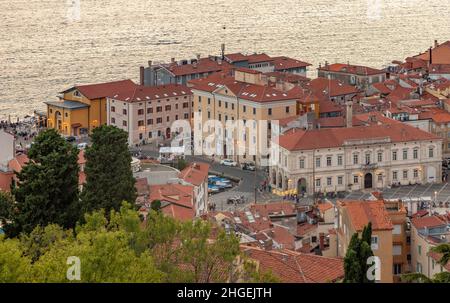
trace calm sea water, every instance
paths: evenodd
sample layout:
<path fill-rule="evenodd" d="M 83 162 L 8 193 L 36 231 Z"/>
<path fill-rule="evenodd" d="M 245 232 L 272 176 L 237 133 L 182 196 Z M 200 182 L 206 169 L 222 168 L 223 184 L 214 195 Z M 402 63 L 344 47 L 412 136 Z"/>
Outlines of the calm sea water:
<path fill-rule="evenodd" d="M 88 83 L 128 78 L 139 80 L 139 65 L 146 64 L 148 60 L 167 61 L 172 58 L 194 57 L 197 52 L 205 55 L 219 52 L 221 43 L 226 43 L 227 51 L 259 52 L 263 51 L 273 55 L 287 55 L 313 63 L 317 67 L 318 63 L 327 60 L 331 62 L 339 61 L 381 67 L 394 59 L 401 59 L 426 49 L 437 39 L 441 41 L 450 39 L 450 0 L 217 0 L 0 0 L 0 118 L 22 116 L 31 113 L 35 109 L 44 109 L 44 101 L 55 100 L 58 92 L 74 84 Z M 80 5 L 79 21 L 73 9 L 78 1 Z"/>

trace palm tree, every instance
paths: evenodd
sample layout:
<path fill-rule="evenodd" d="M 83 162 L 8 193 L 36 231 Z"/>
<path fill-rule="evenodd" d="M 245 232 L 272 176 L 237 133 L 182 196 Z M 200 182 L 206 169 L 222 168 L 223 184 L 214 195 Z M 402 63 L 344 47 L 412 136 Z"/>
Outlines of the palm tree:
<path fill-rule="evenodd" d="M 431 278 L 429 278 L 425 275 L 421 273 L 415 273 L 403 274 L 401 277 L 402 281 L 412 283 L 410 282 L 427 283 L 450 283 L 450 272 L 442 272 L 437 274 L 436 274 Z M 430 249 L 431 252 L 442 254 L 441 259 L 437 262 L 442 266 L 446 266 L 450 259 L 450 243 L 444 243 Z"/>

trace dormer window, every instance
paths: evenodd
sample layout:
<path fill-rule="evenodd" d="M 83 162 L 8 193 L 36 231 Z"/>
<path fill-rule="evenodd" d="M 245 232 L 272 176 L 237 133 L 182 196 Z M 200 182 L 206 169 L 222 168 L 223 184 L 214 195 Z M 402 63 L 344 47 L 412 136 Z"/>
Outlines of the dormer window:
<path fill-rule="evenodd" d="M 81 97 L 81 95 L 79 91 L 77 90 L 76 89 L 73 93 L 73 95 L 77 97 Z"/>

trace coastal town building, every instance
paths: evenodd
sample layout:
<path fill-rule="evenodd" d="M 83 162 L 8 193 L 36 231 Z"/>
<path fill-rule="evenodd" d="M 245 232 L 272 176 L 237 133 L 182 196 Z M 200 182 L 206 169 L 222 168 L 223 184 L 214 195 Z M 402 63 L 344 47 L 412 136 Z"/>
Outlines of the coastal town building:
<path fill-rule="evenodd" d="M 269 156 L 262 151 L 261 146 L 268 143 L 271 130 L 271 121 L 285 118 L 297 115 L 299 97 L 302 95 L 302 89 L 288 83 L 271 84 L 265 74 L 246 68 L 234 70 L 234 75 L 222 74 L 216 74 L 204 79 L 193 80 L 189 84 L 194 96 L 194 112 L 201 114 L 201 123 L 193 124 L 194 132 L 204 133 L 203 139 L 216 130 L 208 128 L 206 124 L 208 120 L 218 120 L 224 130 L 227 122 L 232 123 L 241 120 L 246 126 L 236 125 L 235 135 L 227 134 L 223 131 L 217 131 L 218 138 L 212 142 L 206 142 L 206 148 L 215 151 L 211 154 L 218 158 L 230 158 L 239 162 L 252 161 L 259 165 L 262 157 Z M 237 155 L 238 147 L 244 147 L 244 151 L 241 155 Z M 258 125 L 260 121 L 268 121 L 266 126 Z M 200 138 L 197 146 L 203 146 L 203 142 Z M 265 131 L 265 136 L 261 135 Z"/>
<path fill-rule="evenodd" d="M 364 66 L 337 63 L 331 64 L 326 63 L 324 66 L 319 66 L 318 71 L 318 77 L 329 79 L 338 80 L 344 84 L 354 86 L 361 90 L 365 91 L 367 94 L 371 94 L 373 92 L 372 85 L 376 83 L 382 83 L 387 79 L 387 75 L 386 71 Z"/>
<path fill-rule="evenodd" d="M 105 83 L 85 85 L 76 85 L 60 93 L 59 97 L 59 101 L 52 101 L 44 102 L 47 106 L 47 127 L 58 130 L 62 134 L 68 136 L 77 136 L 91 133 L 93 129 L 99 126 L 107 124 L 107 112 L 106 99 L 122 91 L 128 91 L 134 89 L 135 85 L 131 80 L 123 80 L 121 81 L 109 82 Z"/>
<path fill-rule="evenodd" d="M 306 77 L 306 70 L 311 64 L 284 56 L 272 57 L 264 53 L 255 53 L 247 55 L 240 53 L 225 54 L 225 45 L 222 45 L 222 50 L 219 56 L 210 56 L 202 58 L 198 53 L 195 58 L 190 59 L 176 60 L 172 58 L 170 63 L 156 63 L 152 61 L 148 61 L 148 67 L 140 66 L 140 84 L 147 86 L 155 86 L 169 84 L 176 84 L 185 85 L 191 80 L 203 78 L 207 77 L 214 73 L 221 72 L 227 72 L 235 68 L 246 68 L 265 73 L 270 73 L 274 72 L 283 74 L 284 73 Z"/>
<path fill-rule="evenodd" d="M 430 251 L 431 248 L 441 244 L 450 242 L 450 228 L 449 217 L 435 214 L 426 214 L 423 216 L 416 216 L 411 219 L 411 257 L 412 271 L 415 272 L 421 273 L 431 279 L 436 274 L 445 271 L 449 272 L 450 268 L 448 266 L 442 266 L 438 264 L 438 262 L 442 256 L 438 254 Z"/>
<path fill-rule="evenodd" d="M 258 247 L 245 245 L 241 245 L 241 250 L 246 256 L 255 261 L 258 271 L 262 273 L 266 272 L 270 272 L 284 283 L 327 283 L 338 282 L 342 280 L 344 276 L 344 270 L 343 259 L 339 258 L 333 258 L 297 252 L 285 249 L 281 250 L 265 250 Z"/>
<path fill-rule="evenodd" d="M 402 123 L 387 123 L 356 127 L 348 127 L 343 128 L 299 129 L 290 131 L 280 136 L 274 144 L 273 150 L 279 154 L 271 154 L 278 162 L 270 168 L 270 181 L 274 189 L 284 191 L 288 190 L 300 193 L 304 192 L 308 194 L 347 191 L 376 188 L 382 188 L 395 184 L 407 185 L 412 184 L 440 183 L 442 171 L 442 139 L 424 131 Z"/>
<path fill-rule="evenodd" d="M 26 154 L 20 153 L 16 153 L 15 144 L 16 141 L 14 135 L 11 134 L 3 130 L 0 130 L 0 191 L 9 192 L 13 183 L 16 181 L 16 172 L 19 173 L 29 160 Z"/>
<path fill-rule="evenodd" d="M 129 145 L 134 145 L 154 141 L 158 139 L 168 139 L 172 138 L 174 134 L 171 130 L 172 122 L 183 119 L 190 121 L 193 114 L 192 109 L 192 93 L 190 89 L 184 85 L 172 84 L 167 85 L 153 86 L 134 85 L 128 90 L 123 90 L 106 98 L 106 120 L 108 125 L 112 125 L 124 130 L 128 133 L 128 141 Z"/>
<path fill-rule="evenodd" d="M 380 261 L 380 278 L 379 282 L 386 283 L 393 283 L 394 256 L 401 255 L 401 246 L 396 246 L 393 241 L 394 233 L 394 226 L 390 218 L 389 214 L 383 201 L 338 201 L 337 205 L 338 219 L 338 226 L 336 235 L 338 246 L 338 256 L 345 257 L 352 235 L 358 233 L 360 237 L 363 229 L 370 221 L 372 225 L 372 236 L 370 245 L 375 256 L 379 257 Z"/>

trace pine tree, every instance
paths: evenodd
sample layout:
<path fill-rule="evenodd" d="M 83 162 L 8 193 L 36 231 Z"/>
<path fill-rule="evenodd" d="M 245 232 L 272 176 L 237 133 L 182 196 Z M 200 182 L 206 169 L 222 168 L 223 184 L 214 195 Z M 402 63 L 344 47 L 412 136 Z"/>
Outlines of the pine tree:
<path fill-rule="evenodd" d="M 131 156 L 128 149 L 128 136 L 126 132 L 116 127 L 103 125 L 95 129 L 91 136 L 92 146 L 87 148 L 85 152 L 86 164 L 85 168 L 86 180 L 82 194 L 83 209 L 86 212 L 99 209 L 105 209 L 107 215 L 111 210 L 119 210 L 123 200 L 134 204 L 136 197 L 135 180 L 132 173 L 131 164 Z"/>
<path fill-rule="evenodd" d="M 78 149 L 63 139 L 54 129 L 49 129 L 37 136 L 28 154 L 30 160 L 17 175 L 18 181 L 17 185 L 13 190 L 13 195 L 16 203 L 12 218 L 13 223 L 9 236 L 22 232 L 29 233 L 37 226 L 45 226 L 51 223 L 55 223 L 65 228 L 73 228 L 80 217 L 80 208 L 78 186 L 78 178 L 79 168 L 77 163 L 78 157 Z"/>
<path fill-rule="evenodd" d="M 371 223 L 364 227 L 362 232 L 362 236 L 360 239 L 358 233 L 353 234 L 348 247 L 346 255 L 344 259 L 344 272 L 345 270 L 344 282 L 349 283 L 370 283 L 375 282 L 368 280 L 367 275 L 368 270 L 372 264 L 366 264 L 369 257 L 374 256 L 370 245 L 371 241 L 372 232 Z"/>

